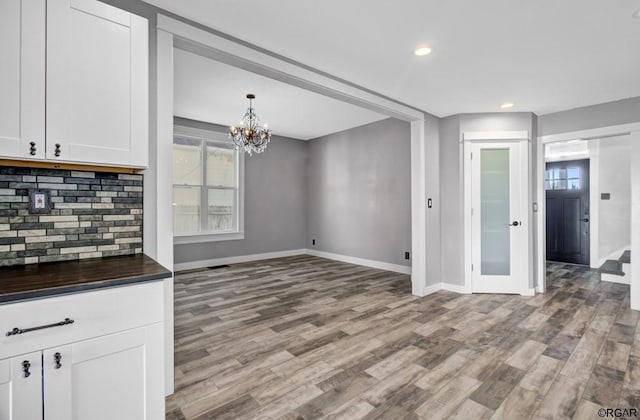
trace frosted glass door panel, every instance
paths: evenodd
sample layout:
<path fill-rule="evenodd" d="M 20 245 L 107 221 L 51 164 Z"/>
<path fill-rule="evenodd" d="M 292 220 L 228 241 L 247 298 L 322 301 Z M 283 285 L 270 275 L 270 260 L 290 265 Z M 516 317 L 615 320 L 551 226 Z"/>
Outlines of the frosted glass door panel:
<path fill-rule="evenodd" d="M 480 156 L 481 216 L 481 275 L 511 275 L 510 263 L 511 259 L 510 226 L 510 180 L 509 149 L 483 149 Z"/>

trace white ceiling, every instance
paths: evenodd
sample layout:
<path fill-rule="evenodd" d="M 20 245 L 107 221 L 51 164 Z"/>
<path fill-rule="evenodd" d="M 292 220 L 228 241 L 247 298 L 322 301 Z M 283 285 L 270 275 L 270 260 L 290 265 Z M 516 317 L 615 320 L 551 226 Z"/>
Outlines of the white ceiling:
<path fill-rule="evenodd" d="M 632 19 L 631 14 L 640 8 L 640 0 L 537 0 L 525 1 L 503 0 L 407 0 L 400 2 L 377 0 L 330 0 L 316 1 L 282 0 L 275 2 L 260 0 L 145 0 L 158 6 L 249 42 L 439 116 L 457 113 L 498 111 L 501 103 L 511 100 L 517 104 L 511 111 L 530 111 L 541 114 L 640 95 L 640 19 Z M 420 42 L 433 45 L 433 53 L 426 57 L 414 57 L 411 52 Z"/>
<path fill-rule="evenodd" d="M 189 52 L 175 50 L 175 78 L 174 111 L 176 116 L 225 125 L 238 125 L 249 104 L 246 93 L 255 93 L 254 107 L 259 118 L 271 128 L 275 134 L 305 140 L 315 138 L 387 118 L 387 116 L 377 113 L 240 69 Z"/>

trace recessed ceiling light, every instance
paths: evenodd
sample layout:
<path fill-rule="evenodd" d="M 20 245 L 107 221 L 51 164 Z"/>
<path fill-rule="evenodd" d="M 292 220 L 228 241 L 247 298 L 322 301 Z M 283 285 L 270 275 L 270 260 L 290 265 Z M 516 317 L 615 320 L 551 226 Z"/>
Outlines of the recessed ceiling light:
<path fill-rule="evenodd" d="M 501 103 L 500 108 L 504 109 L 508 109 L 513 107 L 515 104 L 511 102 L 506 102 L 502 104 Z"/>
<path fill-rule="evenodd" d="M 632 17 L 636 19 L 640 19 L 640 10 L 636 10 L 632 15 Z"/>
<path fill-rule="evenodd" d="M 414 54 L 417 56 L 424 56 L 428 55 L 432 52 L 432 48 L 430 46 L 426 45 L 420 45 L 415 49 Z"/>

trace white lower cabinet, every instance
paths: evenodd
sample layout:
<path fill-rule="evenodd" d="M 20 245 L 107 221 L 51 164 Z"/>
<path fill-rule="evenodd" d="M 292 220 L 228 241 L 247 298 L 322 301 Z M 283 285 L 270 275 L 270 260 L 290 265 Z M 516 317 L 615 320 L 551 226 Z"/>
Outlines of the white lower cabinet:
<path fill-rule="evenodd" d="M 10 359 L 0 360 L 0 420 L 42 420 L 43 416 L 41 397 L 42 391 L 42 364 L 41 352 L 36 352 L 15 357 Z"/>
<path fill-rule="evenodd" d="M 164 418 L 163 322 L 149 324 L 100 336 L 54 346 L 0 360 L 0 420 L 154 420 Z M 36 335 L 47 335 L 55 341 L 56 332 L 71 334 L 77 321 L 89 322 L 91 318 L 84 316 L 85 306 L 103 292 L 99 291 L 66 297 L 80 303 L 89 297 L 88 302 L 75 307 L 67 307 L 70 316 L 78 315 L 72 324 L 58 326 L 2 338 L 29 341 L 43 343 Z M 143 287 L 121 287 L 119 292 L 126 294 L 128 289 L 141 296 L 150 292 L 152 302 L 162 286 L 159 282 L 153 290 Z M 140 319 L 152 317 L 155 311 L 140 317 L 149 302 L 142 300 L 140 308 L 127 308 L 138 313 Z M 66 298 L 53 298 L 40 301 L 46 305 L 51 300 Z M 7 306 L 27 305 L 35 302 Z M 4 307 L 0 307 L 0 317 Z M 113 289 L 106 293 L 114 294 Z"/>

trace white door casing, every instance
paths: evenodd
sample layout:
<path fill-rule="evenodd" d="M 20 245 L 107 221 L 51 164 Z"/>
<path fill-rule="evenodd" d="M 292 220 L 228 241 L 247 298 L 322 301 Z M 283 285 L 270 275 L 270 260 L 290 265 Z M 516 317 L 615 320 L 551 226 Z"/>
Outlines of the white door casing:
<path fill-rule="evenodd" d="M 527 278 L 527 262 L 528 256 L 526 252 L 527 230 L 522 221 L 522 215 L 527 210 L 524 183 L 527 178 L 521 171 L 521 142 L 482 143 L 473 143 L 471 149 L 472 209 L 471 213 L 472 269 L 472 293 L 523 293 L 523 280 Z M 496 199 L 495 192 L 502 195 L 502 201 Z M 495 195 L 487 197 L 489 187 Z M 488 168 L 491 161 L 494 167 Z"/>
<path fill-rule="evenodd" d="M 537 173 L 538 179 L 536 195 L 539 206 L 539 210 L 537 214 L 538 226 L 536 234 L 538 241 L 538 275 L 537 279 L 538 289 L 544 292 L 546 288 L 546 231 L 545 227 L 546 215 L 544 180 L 544 148 L 546 144 L 578 139 L 587 140 L 625 135 L 631 135 L 631 150 L 632 174 L 631 178 L 632 198 L 631 221 L 632 227 L 631 250 L 633 255 L 640 254 L 640 202 L 640 178 L 635 175 L 640 170 L 640 166 L 634 158 L 640 151 L 640 122 L 575 131 L 541 136 L 537 138 Z M 636 310 L 640 310 L 640 264 L 632 265 L 630 308 Z"/>
<path fill-rule="evenodd" d="M 464 248 L 465 274 L 463 290 L 467 293 L 479 292 L 494 293 L 516 293 L 529 296 L 535 294 L 535 289 L 530 286 L 533 279 L 532 269 L 530 223 L 531 217 L 529 159 L 529 133 L 525 131 L 497 131 L 493 132 L 462 132 L 463 173 L 464 217 Z M 490 287 L 486 286 L 490 278 L 483 279 L 481 274 L 476 280 L 475 275 L 481 273 L 481 241 L 479 237 L 479 225 L 474 227 L 474 219 L 481 220 L 481 211 L 475 211 L 473 188 L 474 184 L 480 185 L 480 178 L 475 176 L 473 169 L 473 160 L 477 161 L 476 171 L 479 169 L 479 152 L 474 153 L 474 159 L 471 159 L 473 148 L 482 148 L 483 143 L 487 147 L 510 149 L 510 177 L 516 177 L 510 184 L 509 196 L 511 200 L 510 209 L 510 222 L 518 221 L 518 227 L 510 227 L 510 267 L 511 271 L 510 280 L 495 278 L 496 282 Z"/>

